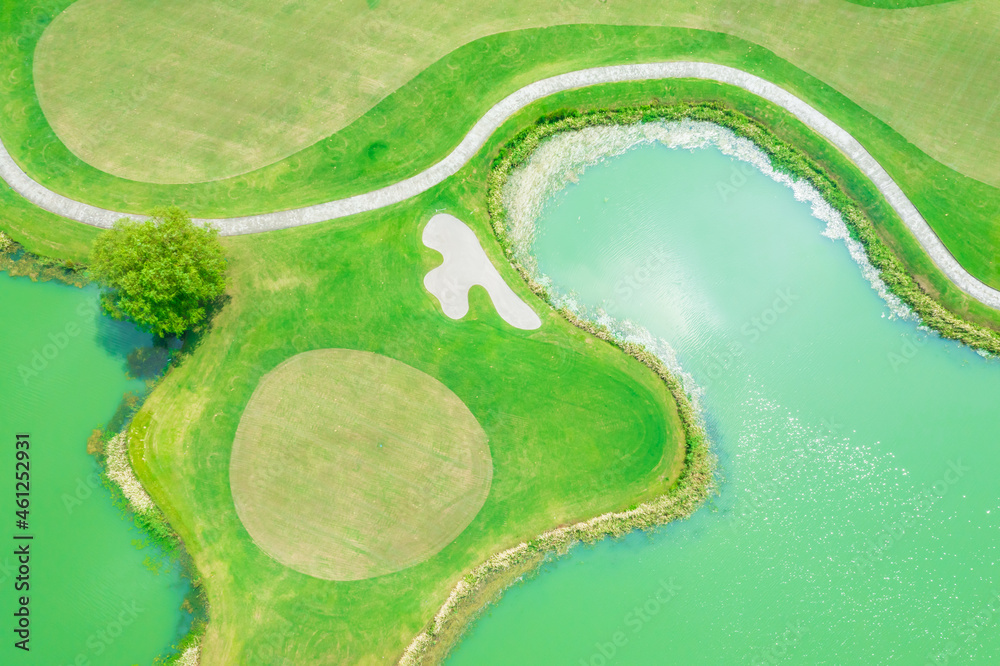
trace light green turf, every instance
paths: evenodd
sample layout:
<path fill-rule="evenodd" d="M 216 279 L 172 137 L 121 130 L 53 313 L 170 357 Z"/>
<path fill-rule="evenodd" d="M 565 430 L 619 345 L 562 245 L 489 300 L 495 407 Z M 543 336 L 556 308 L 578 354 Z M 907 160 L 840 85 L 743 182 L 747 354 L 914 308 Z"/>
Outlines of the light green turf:
<path fill-rule="evenodd" d="M 845 0 L 855 4 L 880 9 L 903 9 L 921 7 L 959 1 L 957 0 Z"/>
<path fill-rule="evenodd" d="M 48 125 L 35 98 L 28 53 L 62 0 L 49 0 L 53 7 L 29 12 L 25 7 L 0 9 L 0 31 L 23 36 L 0 50 L 0 63 L 13 69 L 11 77 L 0 77 L 0 89 L 11 98 L 7 107 L 19 111 L 0 118 L 0 130 L 6 143 L 29 172 L 58 191 L 112 209 L 142 212 L 166 203 L 179 204 L 198 216 L 211 217 L 254 213 L 316 203 L 382 186 L 410 176 L 444 156 L 490 105 L 518 87 L 543 76 L 587 66 L 623 62 L 633 58 L 649 60 L 689 57 L 740 67 L 779 83 L 821 110 L 857 137 L 890 172 L 963 265 L 982 281 L 1000 288 L 1000 235 L 994 210 L 1000 209 L 1000 191 L 937 163 L 845 96 L 760 47 L 726 35 L 677 29 L 603 26 L 568 26 L 498 35 L 467 45 L 441 60 L 345 130 L 277 164 L 243 176 L 200 185 L 178 186 L 151 185 L 115 178 L 86 165 L 68 151 Z M 12 235 L 35 251 L 58 256 L 62 246 L 79 253 L 81 232 L 12 203 L 6 210 Z M 649 97 L 698 99 L 741 96 L 737 90 L 674 82 L 667 84 L 637 84 L 627 88 L 630 101 L 647 101 Z M 564 104 L 589 99 L 587 91 L 557 98 Z"/>
<path fill-rule="evenodd" d="M 995 113 L 1000 81 L 999 3 L 989 0 L 942 4 L 907 13 L 880 12 L 841 0 L 815 0 L 804 7 L 800 0 L 653 0 L 538 4 L 504 0 L 445 6 L 430 0 L 379 3 L 373 9 L 359 0 L 333 3 L 326 0 L 173 0 L 79 0 L 51 24 L 35 53 L 35 78 L 44 112 L 72 151 L 98 168 L 127 178 L 156 182 L 194 182 L 232 176 L 275 162 L 343 128 L 446 54 L 470 41 L 503 31 L 574 23 L 681 26 L 727 33 L 760 44 L 843 92 L 940 161 L 983 181 L 1000 185 L 1000 114 Z M 507 75 L 504 68 L 478 70 L 477 76 L 497 81 Z M 585 54 L 593 45 L 585 41 L 565 46 L 574 54 Z M 516 61 L 517 49 L 504 53 Z"/>
<path fill-rule="evenodd" d="M 391 661 L 436 610 L 458 575 L 494 551 L 553 525 L 633 502 L 665 483 L 657 479 L 670 468 L 653 444 L 667 433 L 676 438 L 679 427 L 673 415 L 661 421 L 668 398 L 653 378 L 636 363 L 549 314 L 537 333 L 519 332 L 502 323 L 482 290 L 473 290 L 470 317 L 457 322 L 446 319 L 420 281 L 439 259 L 419 243 L 420 228 L 435 210 L 447 209 L 471 223 L 505 276 L 523 297 L 532 298 L 501 258 L 485 227 L 483 179 L 499 144 L 538 116 L 540 109 L 564 107 L 570 99 L 584 107 L 650 97 L 650 91 L 634 85 L 609 85 L 563 95 L 526 110 L 506 125 L 458 177 L 409 202 L 384 211 L 305 228 L 226 240 L 234 265 L 233 297 L 209 334 L 157 390 L 139 418 L 152 420 L 151 435 L 133 455 L 141 476 L 183 536 L 207 582 L 213 615 L 206 644 L 207 665 L 251 661 L 309 663 L 334 652 L 346 663 Z M 374 351 L 408 363 L 440 380 L 465 402 L 489 435 L 495 468 L 491 494 L 477 518 L 455 542 L 424 563 L 389 576 L 349 583 L 325 583 L 284 569 L 257 549 L 241 526 L 228 494 L 229 445 L 246 402 L 259 378 L 291 355 L 322 347 L 350 347 Z M 826 166 L 864 203 L 881 230 L 946 302 L 966 303 L 935 271 L 870 185 L 839 154 L 787 115 L 749 96 L 732 95 L 732 102 L 768 120 L 782 138 L 795 141 Z M 983 307 L 969 313 L 985 320 L 991 316 Z"/>
<path fill-rule="evenodd" d="M 205 580 L 212 615 L 205 643 L 205 666 L 241 663 L 390 663 L 434 614 L 463 574 L 491 554 L 556 526 L 629 506 L 663 491 L 679 472 L 683 434 L 671 397 L 661 380 L 636 360 L 574 327 L 550 310 L 538 331 L 519 331 L 501 320 L 482 288 L 472 289 L 470 314 L 458 321 L 447 318 L 421 280 L 441 259 L 420 242 L 421 227 L 437 209 L 446 208 L 471 224 L 506 279 L 523 299 L 534 298 L 491 240 L 482 208 L 483 186 L 472 169 L 484 175 L 489 162 L 482 157 L 452 182 L 401 206 L 347 220 L 263 235 L 224 239 L 232 261 L 231 298 L 208 333 L 155 390 L 137 420 L 150 428 L 131 453 L 139 475 L 179 532 Z M 352 348 L 387 355 L 435 378 L 461 399 L 488 435 L 494 467 L 490 495 L 472 523 L 448 546 L 424 562 L 392 574 L 348 583 L 319 580 L 282 566 L 258 548 L 240 522 L 229 491 L 230 448 L 245 406 L 260 378 L 296 353 L 322 348 Z"/>
<path fill-rule="evenodd" d="M 346 349 L 318 349 L 293 356 L 261 379 L 241 417 L 232 449 L 230 480 L 235 507 L 245 528 L 264 551 L 286 566 L 324 580 L 358 580 L 392 573 L 426 560 L 449 544 L 464 530 L 481 508 L 489 492 L 492 468 L 486 434 L 461 400 L 439 381 L 409 366 L 382 355 Z"/>

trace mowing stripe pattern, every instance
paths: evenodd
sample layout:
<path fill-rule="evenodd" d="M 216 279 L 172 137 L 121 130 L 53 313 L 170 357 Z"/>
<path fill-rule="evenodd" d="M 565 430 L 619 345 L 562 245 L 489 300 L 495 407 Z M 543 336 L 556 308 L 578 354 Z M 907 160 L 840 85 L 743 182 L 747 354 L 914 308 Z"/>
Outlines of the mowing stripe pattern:
<path fill-rule="evenodd" d="M 586 86 L 616 82 L 678 78 L 710 80 L 740 87 L 781 107 L 828 140 L 850 158 L 876 186 L 937 266 L 962 291 L 989 307 L 1000 310 L 1000 291 L 989 287 L 968 273 L 947 249 L 906 195 L 886 171 L 852 135 L 803 100 L 771 82 L 736 68 L 704 62 L 676 61 L 668 62 L 598 67 L 571 72 L 543 79 L 523 87 L 497 103 L 479 120 L 450 154 L 423 172 L 394 184 L 367 193 L 306 207 L 257 215 L 210 220 L 226 235 L 253 233 L 317 223 L 381 208 L 404 201 L 433 187 L 459 171 L 479 150 L 496 130 L 517 111 L 538 100 L 555 93 Z M 78 202 L 53 192 L 33 180 L 19 168 L 0 141 L 0 176 L 17 192 L 36 205 L 55 214 L 97 227 L 108 228 L 124 214 Z"/>

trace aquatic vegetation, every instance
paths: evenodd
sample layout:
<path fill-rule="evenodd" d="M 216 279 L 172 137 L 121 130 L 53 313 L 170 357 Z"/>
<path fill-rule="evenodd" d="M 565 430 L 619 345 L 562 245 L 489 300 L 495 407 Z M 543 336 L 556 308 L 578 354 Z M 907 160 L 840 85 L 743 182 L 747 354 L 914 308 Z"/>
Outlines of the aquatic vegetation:
<path fill-rule="evenodd" d="M 128 458 L 127 433 L 123 431 L 112 437 L 107 443 L 105 450 L 106 457 L 105 462 L 108 478 L 119 487 L 130 506 L 137 513 L 145 513 L 155 510 L 155 505 L 135 475 Z"/>
<path fill-rule="evenodd" d="M 521 132 L 499 152 L 489 177 L 488 206 L 493 228 L 506 253 L 532 287 L 538 293 L 558 307 L 565 304 L 548 292 L 548 287 L 537 273 L 529 251 L 534 219 L 546 197 L 566 184 L 578 170 L 639 143 L 659 140 L 678 147 L 695 147 L 710 142 L 733 155 L 755 164 L 768 175 L 791 186 L 797 199 L 811 202 L 815 216 L 827 222 L 827 237 L 844 239 L 866 277 L 898 316 L 906 316 L 909 308 L 924 324 L 944 337 L 958 340 L 985 353 L 1000 354 L 1000 332 L 964 319 L 942 306 L 911 277 L 898 257 L 879 236 L 873 224 L 859 204 L 846 195 L 838 182 L 799 149 L 785 142 L 763 125 L 722 104 L 707 104 L 641 105 L 574 115 L 558 114 L 550 123 L 546 118 Z M 551 154 L 532 164 L 536 151 L 543 151 L 554 135 L 571 131 L 586 131 L 583 141 L 548 149 Z M 699 136 L 697 121 L 706 122 L 731 130 L 733 138 L 715 132 Z M 568 168 L 560 170 L 560 159 L 567 159 Z M 599 128 L 619 128 L 613 132 L 601 132 Z M 609 138 L 608 148 L 600 147 L 605 138 Z M 518 175 L 518 168 L 525 168 L 523 177 Z"/>

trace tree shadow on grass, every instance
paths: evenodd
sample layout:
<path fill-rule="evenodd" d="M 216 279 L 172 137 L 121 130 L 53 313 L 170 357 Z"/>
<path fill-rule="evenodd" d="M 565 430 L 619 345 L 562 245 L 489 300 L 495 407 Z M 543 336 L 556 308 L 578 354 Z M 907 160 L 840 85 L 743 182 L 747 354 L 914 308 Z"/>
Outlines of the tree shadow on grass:
<path fill-rule="evenodd" d="M 230 294 L 223 294 L 220 298 L 206 306 L 206 316 L 203 325 L 197 330 L 187 332 L 183 337 L 182 344 L 174 355 L 174 365 L 179 366 L 199 348 L 213 328 L 215 319 L 219 312 L 232 301 Z"/>

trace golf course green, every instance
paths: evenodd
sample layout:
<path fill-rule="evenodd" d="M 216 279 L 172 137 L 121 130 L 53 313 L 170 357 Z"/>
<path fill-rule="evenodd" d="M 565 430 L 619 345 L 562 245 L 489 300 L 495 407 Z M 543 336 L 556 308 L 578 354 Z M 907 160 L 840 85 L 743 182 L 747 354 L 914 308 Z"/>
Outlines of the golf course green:
<path fill-rule="evenodd" d="M 191 338 L 181 359 L 157 385 L 132 423 L 130 455 L 135 472 L 183 542 L 207 594 L 210 619 L 201 640 L 202 665 L 431 662 L 442 661 L 486 603 L 576 539 L 594 540 L 688 515 L 709 491 L 712 461 L 691 394 L 658 358 L 544 302 L 513 265 L 489 179 L 532 153 L 525 143 L 543 126 L 590 112 L 635 122 L 660 113 L 712 114 L 767 141 L 776 165 L 791 165 L 800 150 L 819 179 L 867 220 L 868 246 L 892 260 L 921 299 L 944 319 L 1000 332 L 1000 313 L 967 296 L 940 272 L 876 188 L 850 160 L 791 114 L 743 89 L 708 81 L 680 79 L 602 84 L 561 92 L 532 103 L 507 120 L 457 174 L 400 204 L 313 225 L 222 239 L 229 263 L 227 296 L 207 331 Z M 538 7 L 506 1 L 447 12 L 425 2 L 184 2 L 99 0 L 43 0 L 0 7 L 0 138 L 19 168 L 51 191 L 98 207 L 141 214 L 175 203 L 197 217 L 228 217 L 291 209 L 363 193 L 407 179 L 440 161 L 496 102 L 539 78 L 600 65 L 692 59 L 736 67 L 784 87 L 852 134 L 888 172 L 961 265 L 984 284 L 1000 289 L 1000 117 L 997 113 L 1000 6 L 987 0 L 935 3 L 821 0 L 811 3 L 671 0 Z M 469 314 L 452 320 L 423 280 L 443 259 L 421 241 L 427 221 L 442 211 L 466 223 L 505 283 L 542 318 L 539 329 L 516 329 L 499 316 L 483 287 L 469 289 Z M 0 230 L 43 259 L 86 263 L 98 230 L 46 213 L 0 182 Z M 693 521 L 663 529 L 657 542 L 712 526 L 701 511 Z M 708 433 L 731 433 L 736 416 L 703 412 Z M 568 293 L 578 277 L 550 251 L 545 255 Z M 597 282 L 624 280 L 614 265 Z M 658 335 L 673 336 L 678 330 L 645 322 Z M 640 567 L 630 584 L 645 586 Z"/>
<path fill-rule="evenodd" d="M 300 572 L 327 580 L 357 580 L 391 573 L 424 561 L 452 542 L 480 511 L 490 489 L 492 466 L 485 433 L 462 402 L 442 384 L 423 373 L 384 356 L 350 350 L 313 350 L 289 358 L 261 380 L 240 420 L 230 464 L 230 482 L 237 513 L 256 543 L 279 562 Z"/>
<path fill-rule="evenodd" d="M 260 245 L 253 236 L 226 241 L 232 264 L 231 300 L 195 354 L 166 377 L 136 419 L 147 426 L 143 440 L 133 442 L 133 464 L 180 534 L 206 580 L 212 617 L 204 644 L 207 663 L 253 662 L 274 651 L 292 663 L 311 663 L 335 655 L 344 662 L 393 660 L 421 629 L 464 573 L 492 554 L 558 525 L 578 521 L 666 491 L 682 468 L 684 435 L 668 390 L 652 372 L 612 346 L 594 339 L 550 312 L 537 332 L 519 331 L 502 321 L 482 291 L 473 289 L 469 314 L 459 322 L 445 317 L 433 296 L 423 288 L 422 276 L 441 259 L 421 244 L 418 229 L 428 216 L 389 213 L 367 215 L 336 227 L 320 225 L 278 234 L 283 242 Z M 326 348 L 347 348 L 377 353 L 400 361 L 440 381 L 465 404 L 490 439 L 493 473 L 489 496 L 469 526 L 444 549 L 423 562 L 397 572 L 362 580 L 330 581 L 299 573 L 278 563 L 254 543 L 237 514 L 230 484 L 232 447 L 244 410 L 262 377 L 299 353 Z M 443 199 L 436 193 L 426 197 L 418 210 L 462 206 L 459 199 Z M 525 299 L 531 295 L 507 267 L 507 279 Z M 302 485 L 299 500 L 306 501 L 315 491 Z M 495 244 L 486 250 L 500 266 Z M 389 290 L 379 276 L 392 276 Z M 324 608 L 319 614 L 301 612 L 309 608 Z"/>

